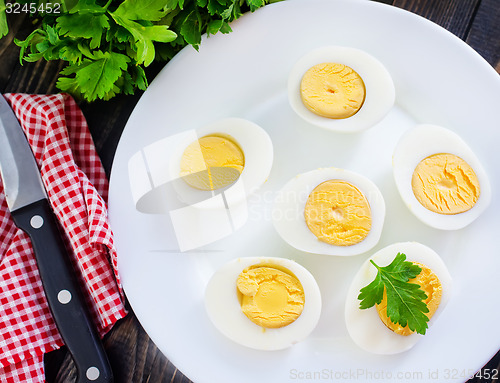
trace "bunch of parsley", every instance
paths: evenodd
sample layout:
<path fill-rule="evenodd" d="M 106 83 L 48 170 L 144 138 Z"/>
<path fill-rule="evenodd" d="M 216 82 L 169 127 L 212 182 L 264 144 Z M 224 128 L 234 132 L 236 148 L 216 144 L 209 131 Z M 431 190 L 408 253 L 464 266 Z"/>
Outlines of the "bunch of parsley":
<path fill-rule="evenodd" d="M 57 86 L 60 90 L 68 92 L 77 97 L 92 101 L 99 99 L 107 100 L 120 93 L 131 94 L 137 89 L 146 90 L 147 82 L 144 68 L 150 65 L 154 60 L 167 61 L 184 46 L 189 44 L 198 50 L 202 34 L 231 33 L 230 22 L 238 18 L 245 12 L 254 10 L 276 0 L 77 0 L 57 0 L 61 5 L 61 13 L 38 12 L 34 16 L 41 20 L 38 27 L 24 41 L 14 40 L 20 48 L 20 61 L 34 62 L 41 59 L 66 61 L 67 65 L 60 71 Z M 8 33 L 5 1 L 0 0 L 0 38 Z M 43 4 L 48 1 L 38 0 L 37 9 L 43 9 Z"/>

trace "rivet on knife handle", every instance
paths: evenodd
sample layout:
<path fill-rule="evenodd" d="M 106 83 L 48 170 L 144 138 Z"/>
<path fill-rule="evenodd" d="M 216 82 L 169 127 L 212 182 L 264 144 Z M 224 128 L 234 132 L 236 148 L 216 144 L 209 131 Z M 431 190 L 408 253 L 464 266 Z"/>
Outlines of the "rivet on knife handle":
<path fill-rule="evenodd" d="M 72 356 L 78 371 L 78 382 L 89 382 L 104 383 L 113 381 L 112 371 L 100 340 L 88 311 L 84 309 L 85 303 L 74 278 L 64 244 L 63 244 L 57 224 L 47 199 L 42 199 L 15 211 L 11 213 L 16 225 L 30 236 L 36 257 L 41 278 L 47 299 L 59 331 Z"/>

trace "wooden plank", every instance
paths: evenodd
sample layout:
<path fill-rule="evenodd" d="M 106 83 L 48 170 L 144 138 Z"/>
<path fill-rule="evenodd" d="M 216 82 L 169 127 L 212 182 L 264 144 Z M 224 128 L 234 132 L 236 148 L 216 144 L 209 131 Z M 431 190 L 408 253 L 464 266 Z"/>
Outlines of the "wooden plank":
<path fill-rule="evenodd" d="M 129 315 L 114 325 L 113 331 L 106 336 L 103 343 L 108 357 L 113 368 L 114 381 L 118 382 L 190 383 L 192 382 L 182 374 L 159 350 L 144 331 L 135 316 Z M 47 383 L 62 383 L 75 381 L 77 372 L 70 354 L 64 348 L 48 354 L 45 358 L 46 364 L 49 368 L 46 375 Z M 52 368 L 56 362 L 58 367 L 56 372 Z"/>
<path fill-rule="evenodd" d="M 63 66 L 63 62 L 41 60 L 34 63 L 23 62 L 23 66 L 19 65 L 19 54 L 20 48 L 16 46 L 13 42 L 14 37 L 21 40 L 27 37 L 33 29 L 32 20 L 25 14 L 8 14 L 9 34 L 4 38 L 0 40 L 0 54 L 2 58 L 2 69 L 0 77 L 0 88 L 3 93 L 20 91 L 28 93 L 43 93 L 48 94 L 57 92 L 55 85 L 59 72 Z"/>
<path fill-rule="evenodd" d="M 446 1 L 438 0 L 394 0 L 392 5 L 405 9 L 422 16 L 430 20 L 443 27 L 462 39 L 465 39 L 470 28 L 470 20 L 472 20 L 481 0 L 450 0 Z"/>
<path fill-rule="evenodd" d="M 26 15 L 13 18 L 15 17 L 8 17 L 9 31 L 8 35 L 0 39 L 0 55 L 1 59 L 0 82 L 0 90 L 2 93 L 6 93 L 14 71 L 16 67 L 19 67 L 19 48 L 13 43 L 14 37 L 18 37 L 18 35 L 23 28 L 26 29 L 26 25 L 30 23 Z M 10 88 L 14 90 L 14 87 Z"/>
<path fill-rule="evenodd" d="M 475 16 L 469 32 L 466 38 L 466 42 L 480 54 L 500 73 L 500 4 L 498 0 L 482 0 Z"/>

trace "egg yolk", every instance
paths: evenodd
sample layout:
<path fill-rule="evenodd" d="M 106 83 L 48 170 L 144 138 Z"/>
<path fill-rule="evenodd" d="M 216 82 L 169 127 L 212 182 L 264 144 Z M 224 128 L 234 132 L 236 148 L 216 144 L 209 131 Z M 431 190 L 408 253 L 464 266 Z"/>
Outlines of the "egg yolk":
<path fill-rule="evenodd" d="M 301 97 L 304 104 L 309 110 L 318 115 L 329 118 L 336 119 L 341 119 L 350 117 L 359 111 L 365 99 L 365 86 L 363 81 L 359 74 L 349 67 L 345 65 L 336 63 L 321 63 L 310 68 L 304 75 L 301 81 L 300 87 Z"/>
<path fill-rule="evenodd" d="M 442 293 L 442 286 L 437 276 L 426 266 L 416 262 L 412 262 L 419 266 L 422 270 L 417 277 L 409 280 L 410 283 L 418 284 L 422 290 L 426 293 L 427 297 L 424 301 L 426 304 L 429 311 L 425 315 L 430 319 L 436 311 L 441 301 Z M 400 324 L 392 322 L 387 315 L 387 296 L 384 288 L 383 298 L 380 304 L 375 305 L 380 318 L 385 325 L 394 332 L 400 335 L 407 336 L 413 333 L 408 326 L 402 327 Z"/>
<path fill-rule="evenodd" d="M 213 135 L 203 137 L 189 145 L 185 150 L 181 158 L 180 169 L 180 176 L 191 186 L 197 189 L 204 190 L 214 190 L 222 188 L 231 184 L 237 180 L 243 170 L 245 162 L 243 151 L 234 141 L 227 137 Z"/>
<path fill-rule="evenodd" d="M 259 266 L 245 269 L 239 276 L 237 280 L 237 288 L 241 296 L 241 307 L 242 311 L 251 321 L 260 326 L 266 328 L 278 328 L 286 326 L 292 323 L 299 317 L 303 310 L 305 299 L 304 290 L 299 280 L 292 274 L 276 268 L 268 266 Z"/>
<path fill-rule="evenodd" d="M 330 180 L 320 184 L 312 191 L 307 200 L 304 212 L 305 221 L 310 230 L 320 241 L 339 246 L 348 246 L 361 242 L 368 234 L 371 228 L 371 212 L 369 204 L 362 192 L 353 185 L 345 181 L 339 180 Z"/>
<path fill-rule="evenodd" d="M 465 212 L 472 208 L 478 200 L 480 193 L 480 187 L 476 174 L 469 164 L 459 157 L 452 154 L 443 153 L 430 156 L 421 161 L 414 171 L 412 178 L 412 186 L 413 192 L 418 201 L 427 209 L 436 213 L 445 214 L 456 214 Z"/>

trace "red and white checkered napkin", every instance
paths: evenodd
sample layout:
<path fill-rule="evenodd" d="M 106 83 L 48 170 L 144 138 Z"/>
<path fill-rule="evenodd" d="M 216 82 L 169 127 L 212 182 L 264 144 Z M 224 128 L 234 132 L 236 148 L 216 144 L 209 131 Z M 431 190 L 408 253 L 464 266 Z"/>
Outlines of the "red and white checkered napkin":
<path fill-rule="evenodd" d="M 24 130 L 37 161 L 50 202 L 66 234 L 66 239 L 74 251 L 70 256 L 81 275 L 81 285 L 85 287 L 98 329 L 102 335 L 119 319 L 126 316 L 116 264 L 116 254 L 111 230 L 108 223 L 105 201 L 107 197 L 107 180 L 83 115 L 75 102 L 69 95 L 61 94 L 45 96 L 18 94 L 9 94 L 4 97 L 9 101 Z M 10 216 L 0 179 L 0 382 L 44 382 L 43 354 L 60 347 L 63 343 L 52 318 L 44 294 L 29 237 L 16 227 Z"/>

